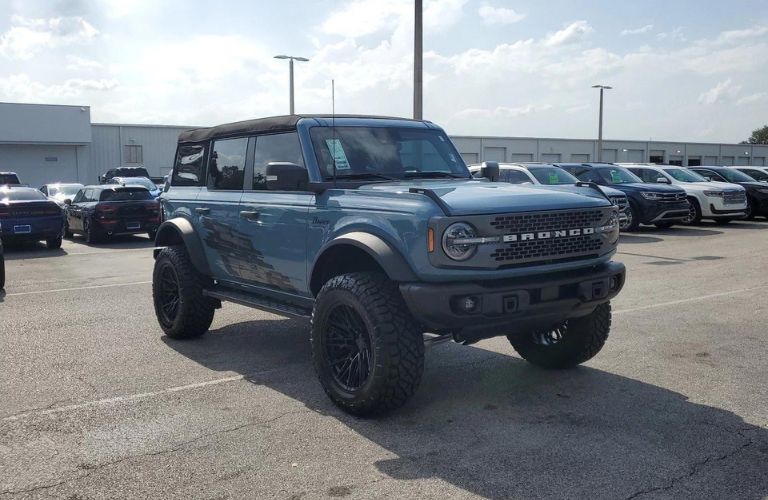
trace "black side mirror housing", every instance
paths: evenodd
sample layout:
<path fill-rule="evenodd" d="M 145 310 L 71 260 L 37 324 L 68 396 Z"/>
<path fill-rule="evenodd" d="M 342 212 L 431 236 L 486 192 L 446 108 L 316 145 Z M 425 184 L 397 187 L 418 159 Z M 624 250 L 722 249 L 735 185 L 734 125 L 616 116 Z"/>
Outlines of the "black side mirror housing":
<path fill-rule="evenodd" d="M 665 177 L 658 177 L 656 180 L 657 184 L 658 183 L 670 184 L 670 180 Z"/>
<path fill-rule="evenodd" d="M 307 169 L 294 163 L 286 162 L 271 162 L 267 164 L 266 173 L 266 178 L 267 189 L 273 191 L 307 191 L 309 180 Z"/>
<path fill-rule="evenodd" d="M 488 179 L 492 182 L 498 182 L 500 174 L 500 168 L 498 162 L 491 161 L 487 162 L 483 162 L 481 168 L 481 176 Z"/>

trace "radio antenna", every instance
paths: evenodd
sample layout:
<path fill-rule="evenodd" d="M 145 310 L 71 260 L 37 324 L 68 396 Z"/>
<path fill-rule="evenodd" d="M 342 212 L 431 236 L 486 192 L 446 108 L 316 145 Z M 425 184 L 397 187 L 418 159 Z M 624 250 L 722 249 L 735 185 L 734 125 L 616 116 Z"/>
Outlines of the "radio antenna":
<path fill-rule="evenodd" d="M 336 139 L 335 118 L 335 81 L 336 80 L 332 79 L 332 139 L 333 149 L 332 153 L 333 169 L 333 181 L 334 189 L 336 186 L 337 164 L 336 160 L 337 156 L 337 143 Z"/>

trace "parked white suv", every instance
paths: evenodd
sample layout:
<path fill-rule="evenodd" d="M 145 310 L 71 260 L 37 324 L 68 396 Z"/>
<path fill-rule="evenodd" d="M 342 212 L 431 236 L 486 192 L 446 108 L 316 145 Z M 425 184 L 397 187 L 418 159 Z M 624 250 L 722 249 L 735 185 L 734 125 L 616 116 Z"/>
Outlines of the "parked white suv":
<path fill-rule="evenodd" d="M 561 185 L 567 185 L 572 186 L 582 181 L 565 170 L 554 165 L 543 163 L 499 163 L 499 181 L 515 184 L 526 184 L 554 186 Z M 627 210 L 629 205 L 627 195 L 618 189 L 596 185 L 610 201 L 619 208 L 619 217 L 620 229 L 624 230 L 629 224 L 629 219 L 627 215 Z M 474 164 L 467 166 L 474 177 L 481 177 L 482 164 Z"/>
<path fill-rule="evenodd" d="M 646 182 L 655 182 L 676 185 L 685 190 L 690 204 L 690 216 L 682 223 L 693 224 L 698 222 L 702 219 L 711 219 L 720 224 L 725 224 L 735 219 L 744 218 L 746 214 L 747 204 L 746 192 L 744 188 L 736 184 L 710 181 L 697 173 L 681 166 L 646 164 L 621 164 L 640 177 Z"/>

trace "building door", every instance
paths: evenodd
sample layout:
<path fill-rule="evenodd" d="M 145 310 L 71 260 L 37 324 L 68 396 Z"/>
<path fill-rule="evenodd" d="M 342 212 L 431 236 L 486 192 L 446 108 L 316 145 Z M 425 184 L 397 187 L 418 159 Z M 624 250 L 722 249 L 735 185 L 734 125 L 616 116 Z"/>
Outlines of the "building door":
<path fill-rule="evenodd" d="M 493 161 L 502 163 L 506 161 L 506 148 L 502 147 L 485 147 L 483 153 L 483 161 Z"/>
<path fill-rule="evenodd" d="M 58 182 L 78 182 L 76 146 L 23 145 L 12 144 L 0 145 L 0 170 L 10 170 L 17 173 L 22 183 L 34 186 Z"/>
<path fill-rule="evenodd" d="M 665 160 L 665 152 L 662 150 L 651 150 L 649 154 L 649 163 L 664 164 Z"/>
<path fill-rule="evenodd" d="M 753 157 L 752 165 L 755 166 L 764 166 L 766 165 L 765 161 L 766 161 L 765 157 Z"/>
<path fill-rule="evenodd" d="M 739 156 L 738 159 L 738 165 L 743 165 L 745 166 L 750 165 L 750 161 L 749 163 L 750 158 L 747 156 Z"/>
<path fill-rule="evenodd" d="M 688 159 L 688 165 L 689 167 L 700 166 L 702 165 L 701 158 L 702 157 L 696 156 L 689 156 Z"/>
<path fill-rule="evenodd" d="M 571 154 L 570 157 L 571 162 L 580 163 L 588 163 L 590 160 L 590 155 L 588 154 Z"/>
<path fill-rule="evenodd" d="M 627 158 L 627 162 L 632 163 L 640 163 L 644 162 L 645 151 L 640 149 L 630 149 L 626 151 Z"/>
<path fill-rule="evenodd" d="M 602 161 L 608 163 L 613 163 L 617 161 L 617 150 L 615 149 L 603 149 L 602 152 Z"/>
<path fill-rule="evenodd" d="M 734 165 L 734 157 L 732 156 L 724 156 L 723 155 L 721 164 L 725 166 L 730 166 Z"/>
<path fill-rule="evenodd" d="M 533 160 L 533 154 L 516 153 L 512 153 L 511 156 L 511 162 L 532 162 Z"/>
<path fill-rule="evenodd" d="M 668 165 L 683 166 L 683 157 L 679 155 L 670 155 Z"/>
<path fill-rule="evenodd" d="M 705 166 L 715 166 L 718 164 L 717 160 L 717 156 L 705 156 L 702 164 Z"/>
<path fill-rule="evenodd" d="M 469 165 L 475 164 L 479 163 L 479 155 L 476 153 L 460 153 L 465 163 Z"/>
<path fill-rule="evenodd" d="M 561 160 L 561 154 L 541 154 L 541 161 L 547 163 L 559 163 Z"/>

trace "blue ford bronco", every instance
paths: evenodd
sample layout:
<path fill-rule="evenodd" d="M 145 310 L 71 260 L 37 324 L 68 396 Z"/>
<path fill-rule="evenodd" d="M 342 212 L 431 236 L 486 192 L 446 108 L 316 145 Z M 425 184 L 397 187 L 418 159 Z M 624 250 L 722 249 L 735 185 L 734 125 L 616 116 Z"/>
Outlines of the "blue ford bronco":
<path fill-rule="evenodd" d="M 417 390 L 423 371 L 425 345 L 446 340 L 466 344 L 505 335 L 517 352 L 528 361 L 547 368 L 566 368 L 589 360 L 604 346 L 611 324 L 610 300 L 620 292 L 625 280 L 625 266 L 611 260 L 620 235 L 617 209 L 594 184 L 580 183 L 569 190 L 498 183 L 498 164 L 485 163 L 482 179 L 474 179 L 444 130 L 430 122 L 377 117 L 291 115 L 252 120 L 188 131 L 180 134 L 173 172 L 161 196 L 163 222 L 156 237 L 153 300 L 160 327 L 171 338 L 186 339 L 202 335 L 209 329 L 216 309 L 225 301 L 283 314 L 311 318 L 310 334 L 313 362 L 323 388 L 335 404 L 354 415 L 373 415 L 401 406 Z"/>

